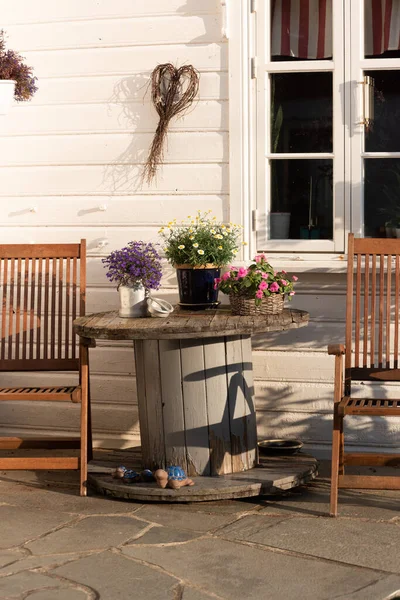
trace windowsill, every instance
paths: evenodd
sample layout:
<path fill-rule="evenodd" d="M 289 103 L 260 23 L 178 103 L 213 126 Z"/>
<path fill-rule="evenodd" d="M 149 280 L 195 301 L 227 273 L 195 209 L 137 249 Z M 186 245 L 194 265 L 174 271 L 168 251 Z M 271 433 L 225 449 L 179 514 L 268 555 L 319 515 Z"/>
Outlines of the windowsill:
<path fill-rule="evenodd" d="M 268 261 L 275 267 L 281 269 L 291 272 L 304 272 L 327 273 L 345 273 L 347 269 L 347 256 L 343 254 L 317 254 L 270 252 L 266 252 Z"/>

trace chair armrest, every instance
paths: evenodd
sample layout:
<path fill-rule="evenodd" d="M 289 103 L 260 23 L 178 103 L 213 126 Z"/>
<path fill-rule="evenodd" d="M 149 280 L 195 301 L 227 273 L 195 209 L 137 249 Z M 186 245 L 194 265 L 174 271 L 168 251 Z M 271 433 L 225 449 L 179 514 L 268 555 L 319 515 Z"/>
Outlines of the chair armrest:
<path fill-rule="evenodd" d="M 328 354 L 338 356 L 346 354 L 345 353 L 346 349 L 344 344 L 332 344 L 328 345 Z"/>

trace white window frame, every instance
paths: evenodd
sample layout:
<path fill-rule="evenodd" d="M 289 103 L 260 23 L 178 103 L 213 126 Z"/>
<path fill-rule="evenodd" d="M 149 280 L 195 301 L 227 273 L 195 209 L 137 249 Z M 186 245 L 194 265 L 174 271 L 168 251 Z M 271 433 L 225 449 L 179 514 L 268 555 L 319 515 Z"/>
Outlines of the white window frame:
<path fill-rule="evenodd" d="M 230 215 L 232 220 L 244 226 L 244 240 L 249 244 L 244 248 L 242 258 L 247 261 L 258 250 L 267 250 L 269 256 L 279 260 L 279 264 L 287 268 L 296 266 L 296 270 L 310 270 L 324 272 L 328 270 L 345 271 L 345 242 L 351 227 L 350 197 L 351 185 L 349 178 L 351 157 L 344 150 L 344 127 L 340 133 L 337 127 L 334 139 L 334 152 L 343 151 L 343 160 L 340 165 L 338 160 L 334 161 L 335 168 L 334 177 L 337 183 L 334 196 L 335 208 L 334 222 L 335 232 L 334 242 L 327 240 L 314 241 L 288 240 L 278 244 L 276 240 L 266 241 L 265 245 L 257 241 L 257 235 L 266 213 L 266 168 L 259 162 L 267 163 L 264 159 L 265 137 L 261 150 L 260 135 L 254 135 L 260 130 L 264 117 L 260 107 L 265 106 L 265 67 L 268 67 L 268 73 L 294 70 L 290 63 L 277 63 L 269 60 L 260 61 L 260 56 L 264 56 L 269 44 L 268 36 L 256 35 L 261 19 L 267 20 L 265 6 L 270 0 L 220 0 L 225 14 L 224 21 L 229 47 L 229 121 L 230 143 L 229 153 L 230 175 Z M 343 40 L 343 27 L 337 27 L 333 21 L 334 48 L 342 49 L 342 56 L 336 55 L 333 61 L 305 61 L 296 63 L 296 71 L 330 71 L 335 63 L 333 90 L 334 112 L 342 116 L 343 122 L 348 122 L 352 89 L 346 89 L 339 96 L 338 91 L 344 79 L 345 63 L 348 73 L 350 66 L 349 47 L 351 40 L 347 30 L 347 38 Z M 345 0 L 335 0 L 335 19 L 349 19 L 350 4 Z M 256 77 L 251 79 L 252 69 Z"/>

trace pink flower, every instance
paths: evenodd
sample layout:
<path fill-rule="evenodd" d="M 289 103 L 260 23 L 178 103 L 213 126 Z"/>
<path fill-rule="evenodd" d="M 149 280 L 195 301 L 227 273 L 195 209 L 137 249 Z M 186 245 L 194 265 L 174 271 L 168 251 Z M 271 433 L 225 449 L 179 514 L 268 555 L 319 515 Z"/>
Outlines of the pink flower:
<path fill-rule="evenodd" d="M 277 282 L 273 282 L 269 287 L 270 292 L 275 292 L 279 291 L 279 286 Z"/>
<path fill-rule="evenodd" d="M 289 293 L 289 296 L 294 296 L 296 292 L 293 291 Z"/>
<path fill-rule="evenodd" d="M 237 279 L 245 277 L 248 273 L 248 269 L 244 268 L 245 267 L 240 267 L 238 272 Z"/>
<path fill-rule="evenodd" d="M 214 289 L 217 289 L 220 282 L 221 282 L 221 278 L 215 278 L 214 281 Z"/>
<path fill-rule="evenodd" d="M 264 295 L 262 290 L 258 290 L 255 295 L 257 299 L 258 297 L 259 299 L 263 298 L 263 294 Z"/>
<path fill-rule="evenodd" d="M 230 278 L 230 272 L 228 272 L 224 273 L 221 277 L 221 280 L 225 281 Z"/>
<path fill-rule="evenodd" d="M 293 282 L 294 281 L 298 281 L 298 277 L 294 275 L 292 277 Z"/>
<path fill-rule="evenodd" d="M 287 272 L 284 270 L 281 271 L 282 274 L 286 274 Z"/>
<path fill-rule="evenodd" d="M 262 273 L 261 276 L 263 279 L 268 279 L 269 275 L 266 273 Z"/>
<path fill-rule="evenodd" d="M 268 286 L 267 282 L 263 281 L 259 284 L 259 290 L 264 290 L 268 288 Z"/>
<path fill-rule="evenodd" d="M 286 280 L 282 279 L 280 280 L 282 285 L 282 286 L 286 286 L 288 282 Z"/>
<path fill-rule="evenodd" d="M 266 260 L 266 255 L 264 254 L 259 254 L 254 257 L 254 261 L 257 263 L 259 263 L 263 260 Z"/>

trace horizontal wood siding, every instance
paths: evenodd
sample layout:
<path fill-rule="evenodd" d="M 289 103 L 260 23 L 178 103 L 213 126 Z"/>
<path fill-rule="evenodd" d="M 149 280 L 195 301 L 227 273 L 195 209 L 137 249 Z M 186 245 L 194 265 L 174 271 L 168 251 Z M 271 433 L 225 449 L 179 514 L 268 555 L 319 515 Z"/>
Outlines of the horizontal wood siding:
<path fill-rule="evenodd" d="M 19 51 L 34 68 L 39 90 L 32 101 L 15 105 L 0 122 L 0 237 L 3 243 L 73 242 L 86 237 L 88 246 L 88 282 L 87 309 L 91 312 L 117 308 L 119 294 L 107 282 L 101 258 L 133 239 L 158 242 L 158 227 L 173 218 L 182 219 L 200 209 L 211 209 L 219 219 L 229 219 L 228 152 L 228 78 L 227 45 L 222 36 L 222 16 L 219 0 L 150 0 L 146 2 L 127 0 L 70 0 L 66 2 L 16 0 L 12 5 L 2 7 L 2 26 L 7 32 L 9 47 Z M 97 445 L 132 445 L 139 437 L 133 349 L 131 344 L 101 344 L 91 352 L 94 437 Z M 148 89 L 150 73 L 157 64 L 166 62 L 179 65 L 192 64 L 200 71 L 200 96 L 184 117 L 171 122 L 164 167 L 153 186 L 142 185 L 141 173 L 158 120 Z M 40 402 L 33 408 L 23 402 L 17 407 L 4 401 L 1 407 L 0 432 L 13 434 L 36 431 L 48 434 L 55 430 L 69 434 L 77 429 L 78 412 L 69 406 L 54 407 L 50 416 Z M 43 374 L 1 374 L 2 385 L 40 385 Z M 175 301 L 177 297 L 174 273 L 166 266 L 162 295 Z M 74 376 L 52 373 L 44 383 L 75 383 Z"/>
<path fill-rule="evenodd" d="M 106 281 L 101 258 L 135 238 L 158 242 L 157 229 L 172 218 L 182 219 L 199 209 L 211 209 L 217 217 L 229 220 L 228 54 L 226 41 L 222 39 L 221 0 L 117 0 L 60 0 L 14 0 L 1 7 L 2 26 L 7 32 L 9 46 L 21 52 L 37 74 L 39 91 L 32 101 L 14 106 L 6 117 L 0 117 L 0 237 L 3 243 L 75 242 L 86 237 L 88 244 L 88 312 L 117 309 L 118 293 Z M 311 318 L 308 328 L 259 336 L 253 339 L 254 376 L 259 437 L 298 437 L 315 447 L 330 448 L 333 393 L 333 358 L 326 354 L 327 343 L 344 342 L 345 274 L 301 273 L 293 307 L 309 310 Z M 90 351 L 91 361 L 94 435 L 97 446 L 129 446 L 140 441 L 132 343 L 99 343 L 97 348 Z M 149 74 L 158 63 L 193 64 L 201 73 L 199 99 L 185 116 L 171 123 L 164 166 L 154 186 L 141 185 L 140 174 L 158 120 L 148 92 Z M 31 432 L 72 434 L 79 420 L 74 406 L 57 406 L 49 416 L 42 402 L 34 407 L 22 402 L 19 406 L 1 403 L 0 433 L 14 435 Z M 368 445 L 391 448 L 398 445 L 400 424 L 394 420 L 377 420 L 349 418 L 350 440 L 356 446 Z M 156 294 L 175 303 L 177 299 L 175 272 L 165 264 L 162 290 Z M 7 373 L 1 376 L 2 385 L 41 385 L 41 375 Z M 73 377 L 53 372 L 44 383 L 75 383 Z M 394 384 L 385 387 L 386 398 L 398 397 L 400 388 Z M 359 385 L 360 395 L 367 388 Z"/>

